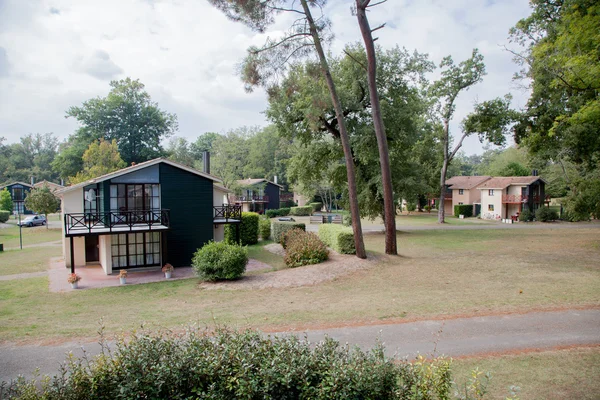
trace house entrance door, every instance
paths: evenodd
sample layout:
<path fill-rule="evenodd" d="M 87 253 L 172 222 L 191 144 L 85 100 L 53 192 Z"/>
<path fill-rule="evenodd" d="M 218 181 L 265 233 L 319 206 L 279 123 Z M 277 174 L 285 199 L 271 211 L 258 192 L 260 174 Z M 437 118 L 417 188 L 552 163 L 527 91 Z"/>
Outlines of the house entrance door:
<path fill-rule="evenodd" d="M 85 247 L 86 263 L 91 262 L 99 262 L 99 236 L 85 236 Z"/>

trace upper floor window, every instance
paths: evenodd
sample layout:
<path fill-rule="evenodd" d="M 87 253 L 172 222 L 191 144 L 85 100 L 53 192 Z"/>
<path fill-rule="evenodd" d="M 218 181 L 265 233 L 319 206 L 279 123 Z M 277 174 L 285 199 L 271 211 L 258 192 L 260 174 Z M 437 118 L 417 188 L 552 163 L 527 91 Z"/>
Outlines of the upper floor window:
<path fill-rule="evenodd" d="M 464 194 L 464 190 L 463 189 L 459 189 L 459 195 L 463 195 Z"/>
<path fill-rule="evenodd" d="M 21 185 L 13 187 L 12 191 L 13 193 L 12 200 L 15 201 L 24 201 L 24 190 Z"/>
<path fill-rule="evenodd" d="M 488 191 L 488 195 L 490 196 L 494 196 L 494 189 L 489 189 Z"/>

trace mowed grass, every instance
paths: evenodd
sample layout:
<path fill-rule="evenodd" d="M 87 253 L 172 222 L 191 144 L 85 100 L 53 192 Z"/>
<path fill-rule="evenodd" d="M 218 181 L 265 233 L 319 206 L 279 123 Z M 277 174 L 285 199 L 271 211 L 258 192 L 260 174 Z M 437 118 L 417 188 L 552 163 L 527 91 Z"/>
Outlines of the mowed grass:
<path fill-rule="evenodd" d="M 49 229 L 45 226 L 39 226 L 35 227 L 22 227 L 22 238 L 23 246 L 42 243 L 60 241 L 62 237 L 62 233 L 61 229 Z M 21 247 L 20 246 L 19 226 L 12 226 L 12 227 L 0 229 L 0 243 L 3 243 L 5 249 L 13 249 Z"/>
<path fill-rule="evenodd" d="M 257 245 L 248 246 L 248 252 L 249 258 L 255 259 L 271 266 L 274 270 L 278 270 L 286 268 L 285 264 L 282 256 L 275 254 L 265 249 L 264 246 L 275 242 L 268 240 L 266 241 L 259 241 Z"/>
<path fill-rule="evenodd" d="M 35 247 L 5 251 L 0 253 L 0 275 L 7 275 L 45 271 L 48 269 L 49 258 L 60 256 L 62 252 L 61 246 L 46 246 L 44 247 Z"/>
<path fill-rule="evenodd" d="M 374 260 L 371 268 L 340 277 L 332 281 L 310 286 L 255 290 L 203 290 L 196 279 L 49 294 L 47 278 L 0 282 L 0 337 L 9 341 L 25 338 L 68 338 L 78 336 L 94 336 L 101 316 L 109 332 L 132 329 L 144 321 L 166 327 L 177 327 L 190 322 L 209 325 L 222 324 L 234 327 L 255 327 L 268 330 L 306 329 L 324 326 L 402 321 L 452 315 L 466 315 L 579 306 L 596 306 L 600 304 L 600 250 L 598 229 L 521 229 L 501 230 L 420 231 L 398 234 L 401 257 L 383 256 L 383 234 L 370 234 L 365 236 L 367 248 Z M 256 248 L 253 255 L 266 262 L 268 257 L 264 249 Z"/>
<path fill-rule="evenodd" d="M 478 367 L 480 371 L 490 371 L 492 378 L 488 385 L 488 392 L 487 399 L 505 399 L 509 394 L 509 388 L 514 385 L 519 387 L 518 397 L 522 399 L 556 400 L 565 399 L 593 400 L 600 398 L 600 347 L 592 347 L 524 354 L 482 358 L 478 357 L 454 360 L 452 366 L 452 372 L 458 386 L 462 387 L 471 370 Z"/>

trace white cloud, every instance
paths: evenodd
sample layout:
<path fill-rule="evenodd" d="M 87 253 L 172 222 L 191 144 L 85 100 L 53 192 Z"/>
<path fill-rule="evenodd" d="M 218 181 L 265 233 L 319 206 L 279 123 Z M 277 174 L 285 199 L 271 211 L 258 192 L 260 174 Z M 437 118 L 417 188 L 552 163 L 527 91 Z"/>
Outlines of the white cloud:
<path fill-rule="evenodd" d="M 179 116 L 180 135 L 191 140 L 205 131 L 223 131 L 243 125 L 267 124 L 262 112 L 266 107 L 266 97 L 261 90 L 247 95 L 235 70 L 250 44 L 261 44 L 266 36 L 255 34 L 241 24 L 230 21 L 206 2 L 182 0 L 106 0 L 102 2 L 87 0 L 0 0 L 0 135 L 12 141 L 29 132 L 54 132 L 64 138 L 77 127 L 73 120 L 64 118 L 65 109 L 90 98 L 108 94 L 108 81 L 128 76 L 142 81 L 153 98 L 164 109 Z M 377 31 L 378 43 L 384 47 L 400 46 L 426 53 L 437 63 L 446 55 L 452 55 L 457 62 L 468 57 L 474 47 L 478 47 L 485 57 L 488 73 L 483 83 L 460 97 L 453 129 L 457 129 L 460 119 L 467 114 L 475 99 L 484 100 L 511 92 L 511 77 L 517 68 L 499 45 L 507 42 L 507 30 L 529 12 L 526 2 L 515 0 L 496 2 L 473 0 L 442 1 L 394 0 L 373 8 L 369 15 L 372 27 L 387 22 L 385 29 Z M 360 41 L 360 34 L 356 19 L 350 12 L 350 1 L 332 0 L 324 11 L 332 20 L 336 37 L 331 47 L 333 54 L 339 54 L 346 43 Z M 481 147 L 474 138 L 465 144 L 468 153 L 481 151 Z M 516 104 L 524 104 L 527 93 L 513 91 Z M 280 31 L 286 28 L 290 15 L 273 27 Z"/>

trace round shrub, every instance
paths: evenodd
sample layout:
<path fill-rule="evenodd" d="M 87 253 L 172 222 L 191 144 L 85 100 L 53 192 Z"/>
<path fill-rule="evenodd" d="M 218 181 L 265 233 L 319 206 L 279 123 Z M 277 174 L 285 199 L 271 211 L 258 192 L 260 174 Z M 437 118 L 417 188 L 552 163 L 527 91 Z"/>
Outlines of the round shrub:
<path fill-rule="evenodd" d="M 533 221 L 533 214 L 528 210 L 523 210 L 519 215 L 519 221 L 524 222 L 528 222 Z"/>
<path fill-rule="evenodd" d="M 268 219 L 260 219 L 259 224 L 260 237 L 264 240 L 269 240 L 271 235 L 271 221 Z"/>
<path fill-rule="evenodd" d="M 248 255 L 247 248 L 237 245 L 211 241 L 198 250 L 194 255 L 192 261 L 192 266 L 197 274 L 200 278 L 207 281 L 230 280 L 239 278 L 245 271 L 248 260 Z"/>
<path fill-rule="evenodd" d="M 4 223 L 8 221 L 10 216 L 10 211 L 2 210 L 0 210 L 0 223 Z"/>
<path fill-rule="evenodd" d="M 542 207 L 537 210 L 535 216 L 536 214 L 536 220 L 542 222 L 556 221 L 559 217 L 557 212 L 554 210 L 546 207 Z"/>
<path fill-rule="evenodd" d="M 286 254 L 284 258 L 284 262 L 287 266 L 292 268 L 300 266 L 320 263 L 328 259 L 328 250 L 325 244 L 320 240 L 316 234 L 310 232 L 298 231 L 302 233 L 291 236 L 287 241 Z"/>
<path fill-rule="evenodd" d="M 297 237 L 305 233 L 305 230 L 304 230 L 300 228 L 293 228 L 293 229 L 285 231 L 280 235 L 280 239 L 279 243 L 281 244 L 284 249 L 286 249 L 291 241 L 292 241 Z"/>
<path fill-rule="evenodd" d="M 309 205 L 310 206 L 292 207 L 291 207 L 290 211 L 290 215 L 295 216 L 309 216 L 311 215 L 313 211 L 313 207 Z"/>
<path fill-rule="evenodd" d="M 416 209 L 416 203 L 412 202 L 408 202 L 406 206 L 408 212 L 414 212 Z"/>

